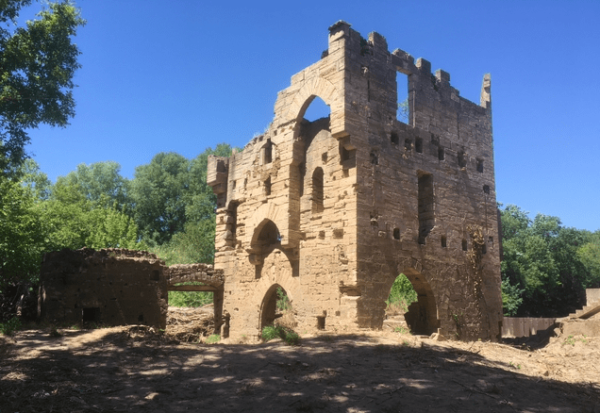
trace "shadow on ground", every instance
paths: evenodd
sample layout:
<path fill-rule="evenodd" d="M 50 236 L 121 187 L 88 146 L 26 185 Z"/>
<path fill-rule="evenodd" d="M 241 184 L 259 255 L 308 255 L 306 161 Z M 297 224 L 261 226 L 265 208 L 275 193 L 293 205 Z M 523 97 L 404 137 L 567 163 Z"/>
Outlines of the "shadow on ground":
<path fill-rule="evenodd" d="M 64 337 L 50 338 L 47 332 L 35 331 L 21 332 L 0 361 L 0 412 L 173 412 L 194 411 L 227 412 L 507 412 L 599 412 L 600 388 L 597 383 L 575 384 L 523 374 L 510 362 L 493 362 L 473 352 L 439 345 L 432 341 L 400 341 L 396 344 L 379 344 L 371 337 L 349 335 L 308 339 L 298 347 L 289 347 L 280 343 L 257 345 L 196 345 L 169 343 L 153 333 L 123 328 L 65 333 Z"/>

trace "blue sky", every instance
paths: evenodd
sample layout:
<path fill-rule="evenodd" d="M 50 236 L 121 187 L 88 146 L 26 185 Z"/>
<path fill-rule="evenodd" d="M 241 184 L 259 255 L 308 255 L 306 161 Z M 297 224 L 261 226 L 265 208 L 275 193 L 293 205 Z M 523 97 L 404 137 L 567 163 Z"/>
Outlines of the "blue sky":
<path fill-rule="evenodd" d="M 87 24 L 75 39 L 81 50 L 82 69 L 76 74 L 76 116 L 66 129 L 42 127 L 31 132 L 30 153 L 52 180 L 75 169 L 78 164 L 112 160 L 122 164 L 122 174 L 133 179 L 135 167 L 147 163 L 160 151 L 174 151 L 191 158 L 223 141 L 242 148 L 256 132 L 262 132 L 271 120 L 277 92 L 287 87 L 292 75 L 318 60 L 327 46 L 328 27 L 338 20 L 345 20 L 365 37 L 374 30 L 386 37 L 391 51 L 397 47 L 432 62 L 432 69 L 442 68 L 451 74 L 451 84 L 468 99 L 478 102 L 483 73 L 492 73 L 492 88 L 497 200 L 506 204 L 516 204 L 533 215 L 540 213 L 561 217 L 563 225 L 592 230 L 600 230 L 599 195 L 600 121 L 600 74 L 600 2 L 594 1 L 349 1 L 239 1 L 77 0 Z"/>

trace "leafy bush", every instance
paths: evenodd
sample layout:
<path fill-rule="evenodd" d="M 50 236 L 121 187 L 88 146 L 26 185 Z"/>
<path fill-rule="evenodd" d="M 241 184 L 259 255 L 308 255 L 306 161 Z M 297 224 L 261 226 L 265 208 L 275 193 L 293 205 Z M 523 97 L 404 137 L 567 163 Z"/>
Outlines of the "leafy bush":
<path fill-rule="evenodd" d="M 395 306 L 401 308 L 403 312 L 407 311 L 410 304 L 417 301 L 417 295 L 411 283 L 404 274 L 400 274 L 393 283 L 388 300 L 386 302 L 388 308 Z"/>
<path fill-rule="evenodd" d="M 278 338 L 282 338 L 283 336 L 284 331 L 282 327 L 278 326 L 265 326 L 262 331 L 262 337 L 264 341 L 269 341 Z"/>
<path fill-rule="evenodd" d="M 287 332 L 283 340 L 287 343 L 286 344 L 294 346 L 294 345 L 298 345 L 300 341 L 300 336 L 296 333 L 292 331 L 288 332 Z"/>
<path fill-rule="evenodd" d="M 21 328 L 21 322 L 19 318 L 15 317 L 13 317 L 13 318 L 4 323 L 0 323 L 0 332 L 4 335 L 12 335 Z"/>
<path fill-rule="evenodd" d="M 278 309 L 282 311 L 286 311 L 291 309 L 291 304 L 287 295 L 283 288 L 279 287 L 278 287 L 276 292 L 277 296 L 277 300 L 276 304 Z"/>
<path fill-rule="evenodd" d="M 213 292 L 193 291 L 168 291 L 169 305 L 175 307 L 200 307 L 213 302 Z M 200 282 L 186 282 L 176 285 L 202 285 Z"/>
<path fill-rule="evenodd" d="M 262 331 L 262 337 L 264 341 L 269 341 L 277 338 L 281 338 L 286 344 L 291 345 L 298 345 L 300 340 L 300 336 L 291 329 L 279 326 L 265 326 Z"/>

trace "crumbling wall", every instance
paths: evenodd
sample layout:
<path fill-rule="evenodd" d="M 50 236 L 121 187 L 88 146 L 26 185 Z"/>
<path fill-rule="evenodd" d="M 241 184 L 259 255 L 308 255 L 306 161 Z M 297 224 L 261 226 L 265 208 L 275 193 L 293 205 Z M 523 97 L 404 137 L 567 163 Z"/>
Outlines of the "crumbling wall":
<path fill-rule="evenodd" d="M 154 255 L 146 252 L 121 249 L 110 249 L 94 250 L 85 248 L 80 250 L 65 250 L 46 254 L 43 260 L 40 277 L 39 313 L 43 321 L 68 325 L 78 325 L 89 323 L 100 325 L 145 324 L 165 329 L 168 303 L 167 288 L 167 280 L 163 271 L 165 264 Z"/>
<path fill-rule="evenodd" d="M 432 75 L 430 63 L 400 50 L 389 53 L 384 37 L 373 32 L 367 40 L 343 21 L 330 27 L 329 45 L 321 60 L 292 77 L 290 87 L 280 92 L 275 107 L 275 118 L 267 131 L 229 158 L 209 157 L 208 180 L 218 198 L 215 267 L 224 271 L 224 308 L 230 315 L 230 330 L 233 335 L 258 334 L 266 320 L 273 320 L 273 292 L 281 286 L 290 297 L 298 330 L 382 328 L 386 298 L 398 273 L 406 274 L 420 297 L 406 316 L 414 332 L 430 334 L 435 331 L 448 338 L 499 338 L 502 315 L 491 118 L 491 83 L 489 75 L 484 76 L 480 105 L 465 100 L 450 84 L 450 75 L 441 69 Z M 330 116 L 310 123 L 303 118 L 306 110 L 317 96 L 330 107 Z M 408 118 L 404 123 L 398 119 L 397 77 L 406 79 Z"/>

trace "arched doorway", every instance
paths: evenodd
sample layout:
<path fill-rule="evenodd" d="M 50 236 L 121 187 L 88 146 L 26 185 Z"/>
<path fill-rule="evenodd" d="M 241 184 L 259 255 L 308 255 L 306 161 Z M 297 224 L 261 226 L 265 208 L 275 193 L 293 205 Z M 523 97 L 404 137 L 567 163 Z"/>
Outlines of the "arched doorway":
<path fill-rule="evenodd" d="M 399 281 L 392 285 L 390 289 L 390 295 L 398 295 L 392 290 L 395 288 L 401 289 L 404 297 L 411 303 L 405 302 L 405 307 L 396 309 L 396 314 L 387 314 L 389 318 L 398 317 L 402 313 L 408 327 L 412 333 L 417 334 L 429 335 L 437 331 L 439 327 L 439 319 L 436 301 L 432 290 L 424 275 L 413 269 L 406 269 L 397 279 Z M 390 309 L 390 298 L 388 298 L 388 312 L 393 313 L 394 309 Z M 398 303 L 399 307 L 403 304 Z M 410 287 L 407 283 L 410 283 Z"/>
<path fill-rule="evenodd" d="M 295 327 L 295 322 L 292 309 L 292 304 L 286 290 L 280 284 L 273 284 L 266 293 L 261 304 L 260 317 L 260 330 L 267 326 L 280 325 L 291 328 Z"/>

